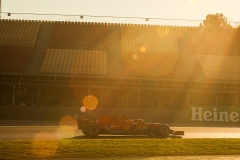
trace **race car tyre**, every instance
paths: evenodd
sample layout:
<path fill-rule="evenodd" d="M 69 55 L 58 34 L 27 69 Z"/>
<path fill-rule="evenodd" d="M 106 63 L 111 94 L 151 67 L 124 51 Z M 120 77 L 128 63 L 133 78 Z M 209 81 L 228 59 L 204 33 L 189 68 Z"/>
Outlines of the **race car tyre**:
<path fill-rule="evenodd" d="M 165 125 L 161 125 L 159 128 L 159 135 L 164 138 L 168 137 L 169 135 L 169 130 L 170 130 L 169 126 Z"/>
<path fill-rule="evenodd" d="M 97 137 L 99 134 L 99 128 L 97 126 L 93 125 L 88 128 L 88 132 L 90 137 Z"/>

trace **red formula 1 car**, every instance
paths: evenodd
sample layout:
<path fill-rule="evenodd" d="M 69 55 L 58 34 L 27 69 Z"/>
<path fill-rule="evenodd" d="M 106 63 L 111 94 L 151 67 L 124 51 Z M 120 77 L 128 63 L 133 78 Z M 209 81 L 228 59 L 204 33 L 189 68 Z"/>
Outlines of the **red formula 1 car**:
<path fill-rule="evenodd" d="M 172 130 L 169 126 L 165 124 L 153 123 L 146 123 L 144 120 L 140 119 L 129 119 L 128 121 L 124 115 L 119 117 L 115 116 L 104 116 L 100 118 L 93 121 L 87 118 L 81 117 L 77 118 L 78 128 L 79 129 L 81 129 L 84 135 L 90 137 L 96 137 L 100 134 L 109 134 L 128 135 L 145 135 L 159 137 L 169 137 L 169 135 L 184 135 L 184 131 L 176 131 Z"/>

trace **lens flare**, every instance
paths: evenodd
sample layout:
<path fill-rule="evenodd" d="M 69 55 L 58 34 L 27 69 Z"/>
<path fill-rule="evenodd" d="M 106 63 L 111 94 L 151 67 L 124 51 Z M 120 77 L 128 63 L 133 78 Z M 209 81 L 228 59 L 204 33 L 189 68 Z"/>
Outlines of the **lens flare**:
<path fill-rule="evenodd" d="M 86 107 L 82 106 L 80 109 L 81 112 L 85 112 L 86 111 Z"/>
<path fill-rule="evenodd" d="M 170 29 L 166 27 L 162 28 L 164 27 L 157 27 L 156 30 L 157 34 L 161 37 L 165 37 L 169 35 L 170 31 Z"/>
<path fill-rule="evenodd" d="M 55 132 L 41 132 L 39 133 L 38 133 L 34 136 L 34 140 L 56 140 L 57 139 L 55 135 Z"/>
<path fill-rule="evenodd" d="M 134 54 L 133 56 L 132 54 L 132 58 L 133 60 L 137 60 L 138 59 L 138 55 Z"/>
<path fill-rule="evenodd" d="M 93 110 L 96 109 L 98 102 L 98 101 L 96 97 L 92 95 L 89 95 L 85 97 L 83 101 L 84 107 L 89 110 Z"/>
<path fill-rule="evenodd" d="M 71 137 L 75 136 L 75 134 L 77 130 L 77 126 L 76 119 L 74 117 L 70 116 L 66 116 L 62 118 L 61 119 L 59 123 L 59 127 L 57 131 L 57 137 L 60 138 L 67 137 Z"/>
<path fill-rule="evenodd" d="M 144 53 L 145 51 L 146 53 L 146 48 L 147 47 L 144 46 L 140 47 L 140 52 Z"/>
<path fill-rule="evenodd" d="M 39 141 L 32 141 L 31 150 L 34 155 L 37 155 L 34 157 L 39 158 L 50 158 L 54 156 L 55 155 L 58 148 L 58 144 L 56 140 L 47 140 L 41 141 L 37 140 Z"/>

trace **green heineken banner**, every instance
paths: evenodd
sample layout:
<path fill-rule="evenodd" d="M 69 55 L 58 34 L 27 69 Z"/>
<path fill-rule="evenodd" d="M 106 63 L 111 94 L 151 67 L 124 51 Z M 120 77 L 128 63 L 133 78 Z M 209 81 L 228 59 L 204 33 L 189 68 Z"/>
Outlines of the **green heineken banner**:
<path fill-rule="evenodd" d="M 188 120 L 192 122 L 230 122 L 240 122 L 240 107 L 226 106 L 189 106 L 188 111 Z"/>

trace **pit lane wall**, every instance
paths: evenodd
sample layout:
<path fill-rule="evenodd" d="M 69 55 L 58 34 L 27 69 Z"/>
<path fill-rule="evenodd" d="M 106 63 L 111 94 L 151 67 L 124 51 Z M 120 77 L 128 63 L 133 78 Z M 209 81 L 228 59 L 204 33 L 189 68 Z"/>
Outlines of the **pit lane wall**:
<path fill-rule="evenodd" d="M 187 108 L 189 109 L 179 110 L 166 109 L 146 108 L 98 108 L 92 111 L 88 110 L 84 112 L 81 112 L 80 108 L 76 107 L 42 106 L 0 106 L 0 119 L 21 120 L 47 120 L 45 121 L 59 120 L 65 116 L 70 116 L 74 117 L 77 113 L 80 116 L 84 116 L 88 117 L 92 119 L 101 117 L 102 116 L 110 115 L 114 116 L 125 115 L 130 119 L 143 119 L 147 122 L 173 123 L 194 124 L 192 125 L 199 124 L 199 126 L 213 124 L 225 126 L 226 125 L 238 125 L 240 122 L 240 107 L 234 106 L 194 106 L 192 105 Z"/>
<path fill-rule="evenodd" d="M 192 123 L 205 124 L 229 124 L 240 123 L 240 107 L 234 106 L 189 106 L 188 109 L 188 122 Z"/>
<path fill-rule="evenodd" d="M 60 120 L 63 116 L 70 116 L 74 117 L 77 113 L 79 117 L 80 116 L 84 116 L 93 119 L 108 115 L 111 116 L 119 116 L 124 114 L 130 119 L 143 119 L 147 122 L 159 122 L 164 123 L 187 122 L 187 110 L 174 110 L 166 109 L 144 108 L 98 108 L 92 111 L 88 110 L 82 112 L 79 107 L 75 107 L 43 106 L 0 106 L 0 119 L 5 120 L 3 119 L 14 120 L 37 120 L 56 121 Z"/>

